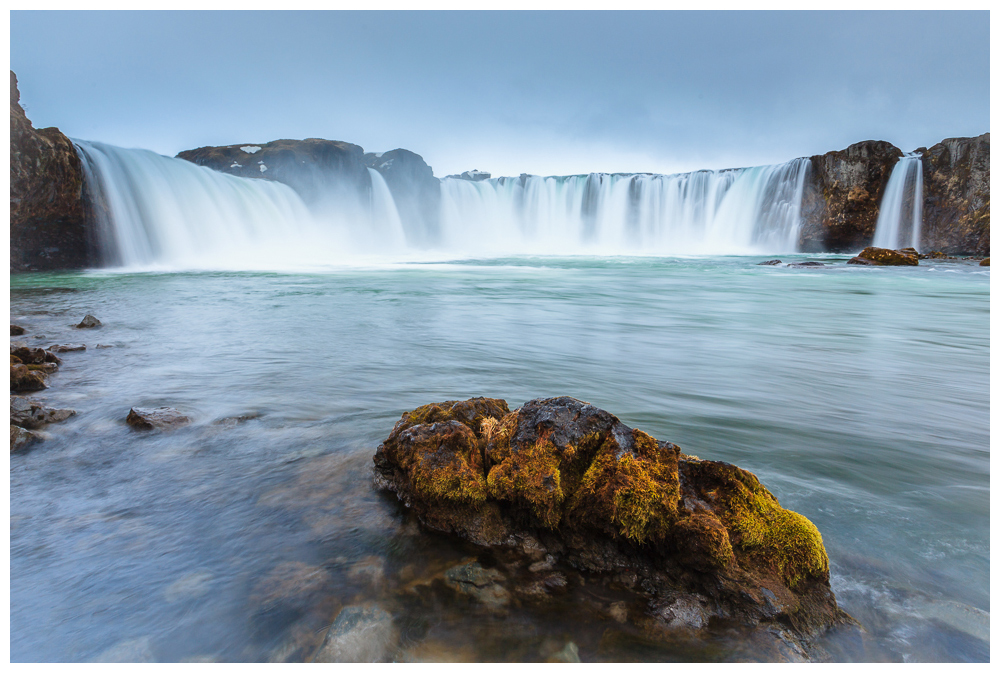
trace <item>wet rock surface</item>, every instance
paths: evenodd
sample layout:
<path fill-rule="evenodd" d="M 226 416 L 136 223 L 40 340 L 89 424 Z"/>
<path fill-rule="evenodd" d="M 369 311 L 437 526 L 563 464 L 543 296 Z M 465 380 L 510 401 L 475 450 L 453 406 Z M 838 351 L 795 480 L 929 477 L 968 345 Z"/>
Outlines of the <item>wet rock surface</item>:
<path fill-rule="evenodd" d="M 57 344 L 50 346 L 47 350 L 50 352 L 57 353 L 81 351 L 86 350 L 86 345 L 82 344 L 66 344 L 64 345 Z"/>
<path fill-rule="evenodd" d="M 386 661 L 398 638 L 398 634 L 391 615 L 377 606 L 367 605 L 363 606 L 349 606 L 342 609 L 330 627 L 321 646 L 312 659 L 314 663 L 374 663 Z"/>
<path fill-rule="evenodd" d="M 779 259 L 771 259 L 773 260 L 768 260 L 760 262 L 756 265 L 773 266 L 782 264 L 782 261 Z"/>
<path fill-rule="evenodd" d="M 80 323 L 76 325 L 77 328 L 86 329 L 99 327 L 103 324 L 94 315 L 87 314 Z"/>
<path fill-rule="evenodd" d="M 989 255 L 990 195 L 990 133 L 975 137 L 946 139 L 922 152 L 924 198 L 922 212 L 921 246 L 955 254 Z"/>
<path fill-rule="evenodd" d="M 179 411 L 169 407 L 150 408 L 132 407 L 125 421 L 134 428 L 142 430 L 168 430 L 186 425 L 191 422 L 191 419 Z"/>
<path fill-rule="evenodd" d="M 25 328 L 11 323 L 10 328 L 10 336 L 19 336 L 25 334 Z"/>
<path fill-rule="evenodd" d="M 10 400 L 10 423 L 28 429 L 37 429 L 47 424 L 63 421 L 77 413 L 73 409 L 56 409 L 47 407 L 36 401 L 28 398 L 11 395 Z"/>
<path fill-rule="evenodd" d="M 23 448 L 33 442 L 38 441 L 42 438 L 39 434 L 13 424 L 10 424 L 10 453 Z"/>
<path fill-rule="evenodd" d="M 490 566 L 478 560 L 454 566 L 443 573 L 446 585 L 485 606 L 499 610 L 507 600 L 546 600 L 569 585 L 594 584 L 630 594 L 642 607 L 637 612 L 619 598 L 598 608 L 610 621 L 646 619 L 654 631 L 696 633 L 727 623 L 787 639 L 805 652 L 820 633 L 854 621 L 838 608 L 829 585 L 828 562 L 819 532 L 805 517 L 784 509 L 752 474 L 733 465 L 684 455 L 677 446 L 623 425 L 614 415 L 575 399 L 566 397 L 531 401 L 511 412 L 503 400 L 484 398 L 427 405 L 404 415 L 375 454 L 376 485 L 397 495 L 427 528 L 460 537 L 489 553 Z"/>
<path fill-rule="evenodd" d="M 979 265 L 982 266 L 990 266 L 990 259 L 991 258 L 987 257 L 981 261 Z"/>
<path fill-rule="evenodd" d="M 919 264 L 917 252 L 913 248 L 899 250 L 895 250 L 873 247 L 867 247 L 856 257 L 848 260 L 847 264 L 855 264 L 881 266 L 915 266 Z"/>

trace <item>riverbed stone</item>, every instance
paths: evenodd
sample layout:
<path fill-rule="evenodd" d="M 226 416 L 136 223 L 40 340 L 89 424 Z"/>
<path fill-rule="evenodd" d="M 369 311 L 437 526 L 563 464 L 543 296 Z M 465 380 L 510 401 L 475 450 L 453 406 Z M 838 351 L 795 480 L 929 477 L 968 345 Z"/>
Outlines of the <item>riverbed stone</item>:
<path fill-rule="evenodd" d="M 875 247 L 867 247 L 855 258 L 847 262 L 851 264 L 865 263 L 854 260 L 866 260 L 874 265 L 885 266 L 901 266 L 918 265 L 919 262 L 916 251 L 911 248 L 905 251 L 888 249 Z"/>
<path fill-rule="evenodd" d="M 75 326 L 78 328 L 94 328 L 99 327 L 102 325 L 101 321 L 91 314 L 87 314 L 80 323 Z"/>
<path fill-rule="evenodd" d="M 76 414 L 74 409 L 56 409 L 47 407 L 36 401 L 20 396 L 10 395 L 10 423 L 28 429 L 36 429 L 46 424 L 62 421 Z"/>
<path fill-rule="evenodd" d="M 30 392 L 44 389 L 47 387 L 45 373 L 41 371 L 33 371 L 29 369 L 29 365 L 12 363 L 10 366 L 10 390 L 13 392 Z"/>
<path fill-rule="evenodd" d="M 82 351 L 86 350 L 86 344 L 56 344 L 49 347 L 47 350 L 54 353 Z"/>
<path fill-rule="evenodd" d="M 176 409 L 168 407 L 149 408 L 132 407 L 125 421 L 132 427 L 143 430 L 159 429 L 164 430 L 172 429 L 186 425 L 191 422 L 191 419 Z"/>
<path fill-rule="evenodd" d="M 373 605 L 343 607 L 329 628 L 322 644 L 311 660 L 317 663 L 376 663 L 386 661 L 399 636 L 391 615 L 380 607 Z"/>
<path fill-rule="evenodd" d="M 711 617 L 768 629 L 803 644 L 832 627 L 854 623 L 837 605 L 829 584 L 829 563 L 819 530 L 802 515 L 785 509 L 752 473 L 731 464 L 697 458 L 626 424 L 610 413 L 571 397 L 532 400 L 511 412 L 504 401 L 487 398 L 433 404 L 405 413 L 375 454 L 376 485 L 397 495 L 427 528 L 455 535 L 488 550 L 498 567 L 528 567 L 552 555 L 554 579 L 568 566 L 581 583 L 594 581 L 638 594 L 663 625 L 697 631 L 706 627 Z M 535 595 L 532 583 L 552 578 L 535 575 L 514 581 L 474 560 L 447 570 L 444 581 L 451 587 L 480 601 L 501 604 L 508 585 L 518 595 Z M 530 536 L 545 552 L 528 555 L 522 545 Z"/>
<path fill-rule="evenodd" d="M 10 452 L 16 451 L 24 447 L 33 442 L 42 440 L 39 434 L 13 424 L 10 424 Z"/>

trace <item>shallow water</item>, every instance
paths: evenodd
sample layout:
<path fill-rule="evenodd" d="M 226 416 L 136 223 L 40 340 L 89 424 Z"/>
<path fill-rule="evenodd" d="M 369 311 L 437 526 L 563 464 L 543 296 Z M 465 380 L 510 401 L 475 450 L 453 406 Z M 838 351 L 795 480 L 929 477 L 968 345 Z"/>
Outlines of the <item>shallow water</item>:
<path fill-rule="evenodd" d="M 391 612 L 403 638 L 392 656 L 398 660 L 541 661 L 572 639 L 584 661 L 736 660 L 767 656 L 733 636 L 694 642 L 655 641 L 606 617 L 600 607 L 624 598 L 575 584 L 546 604 L 491 614 L 428 579 L 476 551 L 418 529 L 395 502 L 371 489 L 370 458 L 402 412 L 425 403 L 483 395 L 505 398 L 512 408 L 531 398 L 568 394 L 588 401 L 690 454 L 732 462 L 754 472 L 785 506 L 807 515 L 821 530 L 831 559 L 832 584 L 839 602 L 869 633 L 863 650 L 828 642 L 833 657 L 899 661 L 989 661 L 989 271 L 968 262 L 924 262 L 913 268 L 857 268 L 833 256 L 834 268 L 756 267 L 757 258 L 522 258 L 292 273 L 129 273 L 30 274 L 11 277 L 11 321 L 28 327 L 28 344 L 87 343 L 87 351 L 66 353 L 49 389 L 32 395 L 79 414 L 47 429 L 48 440 L 11 457 L 11 661 L 159 660 L 292 661 L 308 658 L 339 607 L 373 600 Z M 173 406 L 190 414 L 196 422 L 175 432 L 138 434 L 123 422 L 131 406 Z M 71 328 L 87 312 L 105 323 L 94 332 Z M 250 414 L 258 417 L 231 425 L 216 420 Z"/>

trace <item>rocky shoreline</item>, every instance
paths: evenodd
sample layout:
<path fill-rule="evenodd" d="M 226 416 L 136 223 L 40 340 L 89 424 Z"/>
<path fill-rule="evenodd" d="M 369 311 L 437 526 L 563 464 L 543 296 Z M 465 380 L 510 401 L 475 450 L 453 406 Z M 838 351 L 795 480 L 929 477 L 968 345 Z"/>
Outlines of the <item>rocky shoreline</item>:
<path fill-rule="evenodd" d="M 421 156 L 403 148 L 376 154 L 348 142 L 309 138 L 183 150 L 177 157 L 233 176 L 282 182 L 294 188 L 308 205 L 317 206 L 346 192 L 371 192 L 371 168 L 385 180 L 414 244 L 427 246 L 439 242 L 440 181 Z M 100 266 L 102 261 L 97 238 L 99 204 L 89 191 L 74 144 L 56 128 L 34 130 L 21 105 L 16 76 L 11 71 L 11 273 L 40 270 L 75 269 Z M 798 249 L 803 252 L 853 252 L 872 244 L 880 203 L 893 168 L 904 152 L 885 141 L 863 141 L 840 150 L 810 157 L 810 168 L 804 188 Z M 934 250 L 950 255 L 989 256 L 989 135 L 946 139 L 929 148 L 921 148 L 924 186 L 921 250 Z M 490 174 L 474 170 L 456 177 L 476 181 Z"/>

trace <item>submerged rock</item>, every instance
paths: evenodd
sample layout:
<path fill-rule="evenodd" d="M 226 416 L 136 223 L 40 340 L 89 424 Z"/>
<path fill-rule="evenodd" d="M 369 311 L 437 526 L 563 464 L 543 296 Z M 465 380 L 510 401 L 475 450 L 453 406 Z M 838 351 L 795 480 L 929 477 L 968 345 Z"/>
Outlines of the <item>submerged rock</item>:
<path fill-rule="evenodd" d="M 10 451 L 13 452 L 22 448 L 30 443 L 42 439 L 39 434 L 13 424 L 10 424 Z"/>
<path fill-rule="evenodd" d="M 405 414 L 375 453 L 376 484 L 397 494 L 426 527 L 459 536 L 500 555 L 509 554 L 551 567 L 553 560 L 604 579 L 631 578 L 622 586 L 645 597 L 650 613 L 665 627 L 699 630 L 717 619 L 755 626 L 804 644 L 833 625 L 853 622 L 837 605 L 829 584 L 828 561 L 820 533 L 807 518 L 783 508 L 753 474 L 730 464 L 683 455 L 677 446 L 628 427 L 612 414 L 570 397 L 533 400 L 511 412 L 503 400 L 483 398 L 427 405 Z M 470 595 L 501 583 L 502 572 L 484 569 L 477 563 L 452 569 L 447 581 Z"/>
<path fill-rule="evenodd" d="M 856 257 L 848 260 L 848 264 L 855 264 L 885 266 L 890 265 L 918 265 L 919 262 L 916 251 L 911 248 L 902 250 L 895 250 L 873 247 L 867 247 Z"/>
<path fill-rule="evenodd" d="M 141 430 L 158 429 L 164 430 L 176 428 L 190 423 L 191 419 L 175 409 L 167 407 L 153 408 L 138 408 L 132 407 L 125 421 L 131 426 Z"/>
<path fill-rule="evenodd" d="M 504 574 L 493 568 L 484 568 L 477 560 L 470 563 L 453 567 L 447 570 L 444 574 L 445 583 L 457 592 L 468 596 L 490 608 L 495 609 L 505 606 L 510 602 L 510 594 L 502 584 L 505 579 Z"/>
<path fill-rule="evenodd" d="M 806 261 L 808 262 L 790 263 L 786 266 L 791 267 L 802 267 L 806 268 L 825 267 L 826 264 L 818 262 L 810 261 Z"/>
<path fill-rule="evenodd" d="M 76 410 L 68 409 L 57 409 L 46 407 L 35 401 L 22 397 L 11 395 L 10 400 L 10 422 L 14 425 L 29 429 L 36 429 L 46 424 L 62 421 L 76 414 Z"/>
<path fill-rule="evenodd" d="M 774 259 L 770 260 L 764 261 L 758 263 L 757 265 L 765 265 L 769 266 L 778 265 L 782 264 L 782 261 L 778 259 Z"/>
<path fill-rule="evenodd" d="M 349 606 L 342 609 L 329 629 L 323 642 L 311 661 L 319 663 L 374 663 L 386 661 L 391 648 L 395 646 L 398 634 L 390 614 L 376 606 Z"/>
<path fill-rule="evenodd" d="M 55 344 L 48 348 L 49 351 L 55 353 L 69 352 L 82 351 L 86 350 L 86 346 L 83 344 L 64 344 L 66 345 Z"/>
<path fill-rule="evenodd" d="M 75 326 L 78 328 L 94 328 L 102 326 L 102 322 L 92 315 L 91 314 L 87 314 L 80 323 Z"/>

